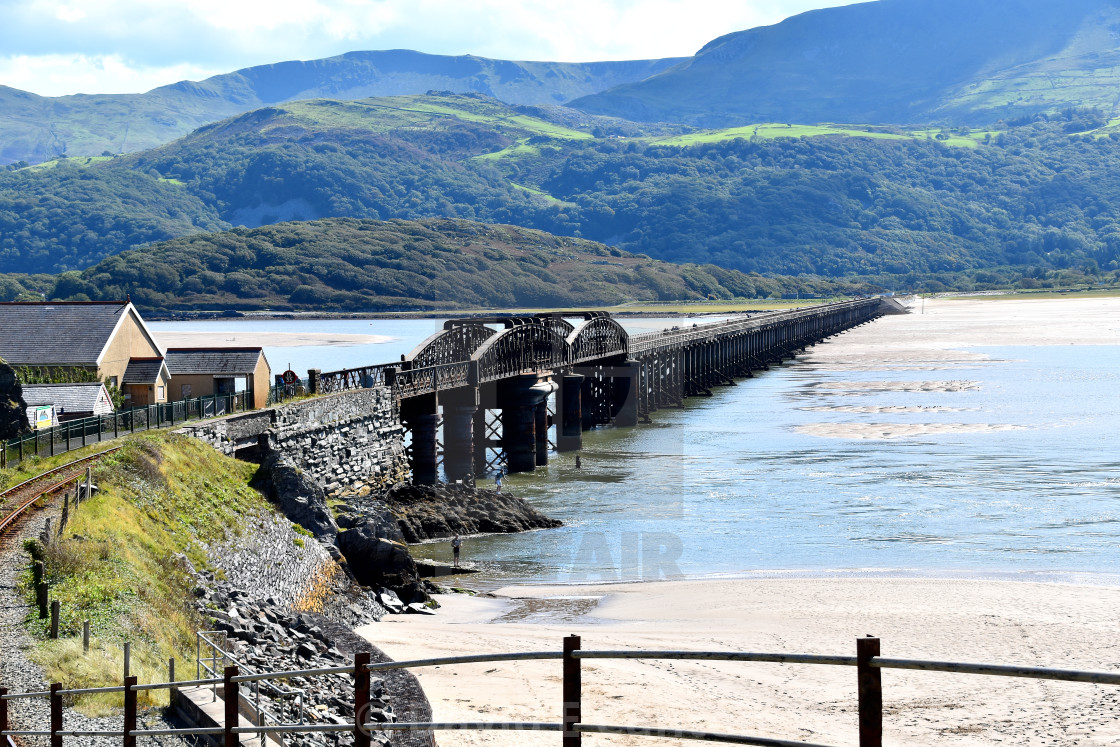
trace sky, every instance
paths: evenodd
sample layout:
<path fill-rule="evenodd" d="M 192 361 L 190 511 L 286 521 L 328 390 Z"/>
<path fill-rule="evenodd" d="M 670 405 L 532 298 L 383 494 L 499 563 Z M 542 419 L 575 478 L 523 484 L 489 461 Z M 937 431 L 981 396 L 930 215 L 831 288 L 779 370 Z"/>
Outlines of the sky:
<path fill-rule="evenodd" d="M 196 80 L 250 66 L 296 59 L 317 59 L 357 50 L 411 49 L 434 54 L 470 54 L 501 59 L 576 62 L 690 56 L 710 40 L 727 33 L 774 23 L 807 10 L 850 4 L 852 0 L 123 0 L 0 0 L 0 84 L 42 95 L 140 92 L 181 80 Z"/>

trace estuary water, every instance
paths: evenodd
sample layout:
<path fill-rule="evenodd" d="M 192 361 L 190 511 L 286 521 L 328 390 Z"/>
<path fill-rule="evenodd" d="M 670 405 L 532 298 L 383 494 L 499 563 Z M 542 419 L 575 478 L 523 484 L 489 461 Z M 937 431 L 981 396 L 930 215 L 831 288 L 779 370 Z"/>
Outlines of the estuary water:
<path fill-rule="evenodd" d="M 1120 452 L 1114 444 L 1120 417 L 1120 345 L 973 345 L 915 355 L 884 347 L 881 355 L 844 356 L 848 336 L 866 341 L 872 324 L 822 344 L 796 360 L 654 415 L 651 423 L 628 429 L 604 428 L 586 432 L 578 470 L 575 453 L 552 456 L 549 466 L 507 478 L 505 487 L 566 524 L 561 529 L 467 539 L 463 558 L 482 573 L 463 582 L 476 587 L 521 583 L 564 583 L 761 574 L 816 574 L 969 575 L 1114 584 L 1120 579 Z M 210 322 L 235 330 L 302 331 L 309 329 L 389 335 L 395 340 L 375 345 L 265 349 L 274 369 L 339 368 L 393 360 L 440 326 L 436 321 Z M 416 555 L 449 561 L 447 542 L 414 546 Z M 158 323 L 155 329 L 200 329 L 200 323 Z M 682 320 L 635 320 L 635 326 L 659 328 Z"/>

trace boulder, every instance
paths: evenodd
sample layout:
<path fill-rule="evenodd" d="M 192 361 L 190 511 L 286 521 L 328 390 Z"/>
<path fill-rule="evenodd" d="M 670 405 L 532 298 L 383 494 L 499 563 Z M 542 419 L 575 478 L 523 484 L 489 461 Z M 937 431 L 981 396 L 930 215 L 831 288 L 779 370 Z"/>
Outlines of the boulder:
<path fill-rule="evenodd" d="M 254 477 L 253 486 L 259 490 L 284 513 L 287 518 L 310 532 L 323 543 L 329 545 L 333 544 L 339 531 L 327 504 L 325 491 L 309 476 L 280 454 L 272 453 L 264 461 Z"/>
<path fill-rule="evenodd" d="M 383 497 L 386 508 L 396 520 L 399 532 L 407 542 L 484 533 L 509 533 L 562 526 L 561 522 L 546 516 L 524 500 L 508 492 L 504 493 L 457 484 L 419 485 L 399 483 L 388 490 Z"/>
<path fill-rule="evenodd" d="M 356 580 L 363 585 L 374 587 L 386 587 L 394 592 L 406 603 L 427 601 L 429 597 L 423 588 L 416 566 L 405 545 L 379 536 L 376 524 L 365 523 L 339 534 L 337 540 L 339 548 Z"/>
<path fill-rule="evenodd" d="M 30 428 L 26 413 L 27 406 L 22 397 L 22 387 L 13 368 L 0 359 L 0 440 L 6 440 L 27 432 Z"/>

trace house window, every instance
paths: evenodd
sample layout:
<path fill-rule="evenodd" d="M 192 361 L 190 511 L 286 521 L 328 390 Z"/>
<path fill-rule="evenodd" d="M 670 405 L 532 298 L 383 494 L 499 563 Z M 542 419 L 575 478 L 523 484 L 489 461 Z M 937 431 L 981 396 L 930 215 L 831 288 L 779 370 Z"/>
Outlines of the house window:
<path fill-rule="evenodd" d="M 108 380 L 109 386 L 114 388 L 118 387 L 118 377 L 114 376 L 110 376 Z"/>
<path fill-rule="evenodd" d="M 162 385 L 157 388 L 157 400 L 161 400 L 165 399 L 165 389 Z"/>

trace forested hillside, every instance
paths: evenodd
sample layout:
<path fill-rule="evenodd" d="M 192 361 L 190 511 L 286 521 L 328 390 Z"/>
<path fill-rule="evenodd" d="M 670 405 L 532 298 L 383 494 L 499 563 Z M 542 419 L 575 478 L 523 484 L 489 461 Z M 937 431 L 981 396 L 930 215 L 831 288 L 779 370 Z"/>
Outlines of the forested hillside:
<path fill-rule="evenodd" d="M 200 231 L 219 230 L 229 226 L 197 194 L 145 172 L 62 161 L 52 168 L 30 169 L 0 175 L 0 267 L 5 272 L 55 272 L 87 267 L 103 258 L 134 246 Z"/>
<path fill-rule="evenodd" d="M 160 149 L 89 164 L 18 170 L 0 176 L 1 249 L 7 271 L 32 273 L 84 267 L 133 245 L 234 225 L 255 226 L 289 220 L 345 217 L 378 219 L 453 218 L 518 225 L 601 242 L 664 260 L 710 263 L 747 272 L 874 277 L 894 286 L 931 273 L 976 278 L 997 269 L 1001 278 L 1060 269 L 1092 276 L 1117 269 L 1120 253 L 1120 138 L 1095 110 L 1073 110 L 998 131 L 763 126 L 672 137 L 622 137 L 598 123 L 561 121 L 540 110 L 514 109 L 484 96 L 434 95 L 346 102 L 319 100 L 260 110 L 206 127 Z"/>
<path fill-rule="evenodd" d="M 711 266 L 677 265 L 659 262 L 586 241 L 509 226 L 494 226 L 459 220 L 391 221 L 325 219 L 195 236 L 157 244 L 108 258 L 89 270 L 62 274 L 48 296 L 61 300 L 116 299 L 130 295 L 144 313 L 212 309 L 330 311 L 370 311 L 465 308 L 564 307 L 614 305 L 634 301 L 751 297 L 764 297 L 785 292 L 840 293 L 866 292 L 870 287 L 861 283 L 841 284 L 821 281 L 765 278 Z"/>

